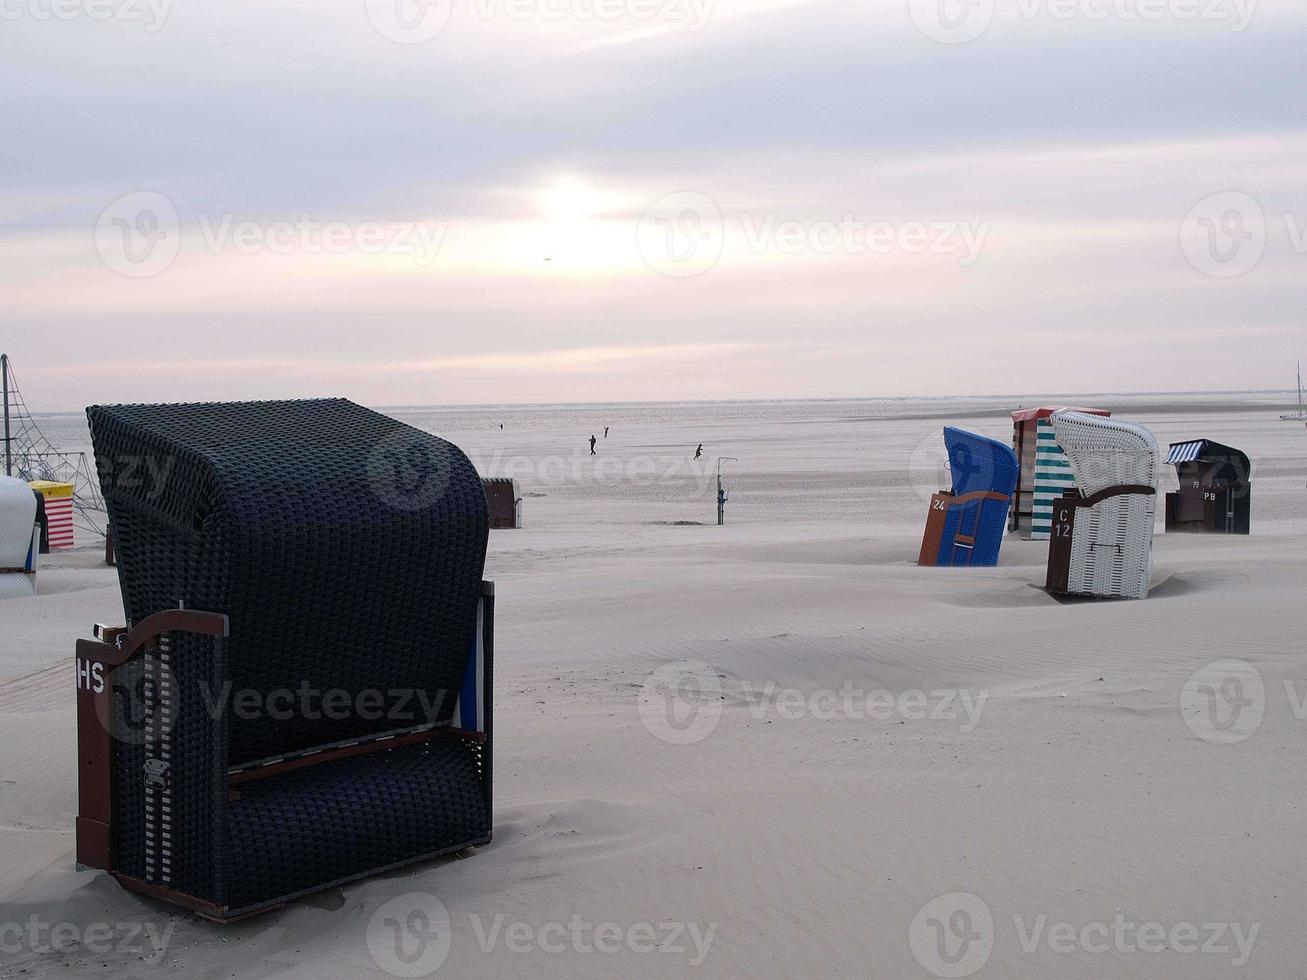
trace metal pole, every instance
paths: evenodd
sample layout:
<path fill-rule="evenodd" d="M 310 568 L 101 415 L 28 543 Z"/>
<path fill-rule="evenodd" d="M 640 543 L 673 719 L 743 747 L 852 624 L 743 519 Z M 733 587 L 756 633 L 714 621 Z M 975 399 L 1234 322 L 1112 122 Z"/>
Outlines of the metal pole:
<path fill-rule="evenodd" d="M 7 476 L 12 476 L 12 462 L 10 420 L 9 385 L 9 377 L 8 356 L 0 353 L 0 377 L 4 378 L 0 385 L 3 389 L 3 401 L 5 470 Z"/>
<path fill-rule="evenodd" d="M 724 506 L 726 501 L 726 497 L 722 482 L 722 463 L 728 461 L 739 461 L 733 457 L 718 457 L 717 464 L 717 522 L 718 526 L 724 526 Z"/>

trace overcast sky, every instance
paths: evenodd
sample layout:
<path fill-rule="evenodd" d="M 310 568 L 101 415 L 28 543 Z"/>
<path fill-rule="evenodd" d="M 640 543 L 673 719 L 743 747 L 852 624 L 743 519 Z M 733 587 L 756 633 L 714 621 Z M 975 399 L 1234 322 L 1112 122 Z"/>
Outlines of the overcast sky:
<path fill-rule="evenodd" d="M 376 404 L 1267 388 L 1291 385 L 1294 360 L 1307 354 L 1307 6 L 1296 0 L 449 0 L 419 5 L 407 0 L 0 0 L 0 347 L 13 357 L 32 407 L 75 410 L 90 402 L 341 395 Z"/>

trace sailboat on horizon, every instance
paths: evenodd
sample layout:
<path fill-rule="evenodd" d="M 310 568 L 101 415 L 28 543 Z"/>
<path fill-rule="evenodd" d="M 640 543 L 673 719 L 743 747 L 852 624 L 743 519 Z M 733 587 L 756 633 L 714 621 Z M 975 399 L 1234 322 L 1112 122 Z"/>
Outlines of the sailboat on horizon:
<path fill-rule="evenodd" d="M 1304 407 L 1303 390 L 1301 374 L 1301 362 L 1298 362 L 1297 383 L 1297 387 L 1298 409 L 1296 413 L 1291 413 L 1280 415 L 1280 420 L 1303 421 L 1307 421 L 1307 411 Z"/>

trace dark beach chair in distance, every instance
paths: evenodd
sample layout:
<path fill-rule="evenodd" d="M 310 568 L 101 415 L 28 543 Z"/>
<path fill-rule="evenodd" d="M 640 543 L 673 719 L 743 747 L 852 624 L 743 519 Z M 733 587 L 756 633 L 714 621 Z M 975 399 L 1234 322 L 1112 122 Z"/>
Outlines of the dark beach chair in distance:
<path fill-rule="evenodd" d="M 522 497 L 516 480 L 511 478 L 482 478 L 486 497 L 491 529 L 514 529 L 522 527 Z"/>
<path fill-rule="evenodd" d="M 1165 496 L 1165 526 L 1167 533 L 1180 532 L 1250 534 L 1251 463 L 1247 455 L 1239 450 L 1208 439 L 1200 439 L 1170 444 L 1166 463 L 1176 467 L 1179 488 Z"/>
<path fill-rule="evenodd" d="M 280 905 L 291 898 L 405 864 L 491 840 L 493 588 L 482 580 L 488 532 L 486 500 L 477 471 L 457 446 L 342 399 L 237 403 L 101 406 L 87 409 L 101 483 L 115 535 L 127 628 L 96 627 L 97 639 L 78 642 L 79 804 L 77 853 L 80 864 L 110 871 L 123 885 L 224 922 Z"/>
<path fill-rule="evenodd" d="M 996 440 L 952 427 L 945 427 L 944 438 L 953 484 L 953 489 L 936 493 L 931 500 L 918 564 L 930 566 L 995 566 L 1007 527 L 1008 512 L 1018 480 L 1019 464 L 1013 448 Z"/>

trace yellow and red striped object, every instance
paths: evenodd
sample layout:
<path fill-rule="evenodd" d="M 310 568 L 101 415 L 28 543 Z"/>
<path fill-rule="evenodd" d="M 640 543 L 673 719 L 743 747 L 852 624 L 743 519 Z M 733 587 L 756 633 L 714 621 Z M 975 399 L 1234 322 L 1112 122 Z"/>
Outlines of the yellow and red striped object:
<path fill-rule="evenodd" d="M 70 548 L 74 545 L 73 503 L 74 484 L 70 483 L 47 481 L 31 481 L 29 485 L 45 498 L 45 509 L 48 525 L 48 544 L 51 549 Z"/>

